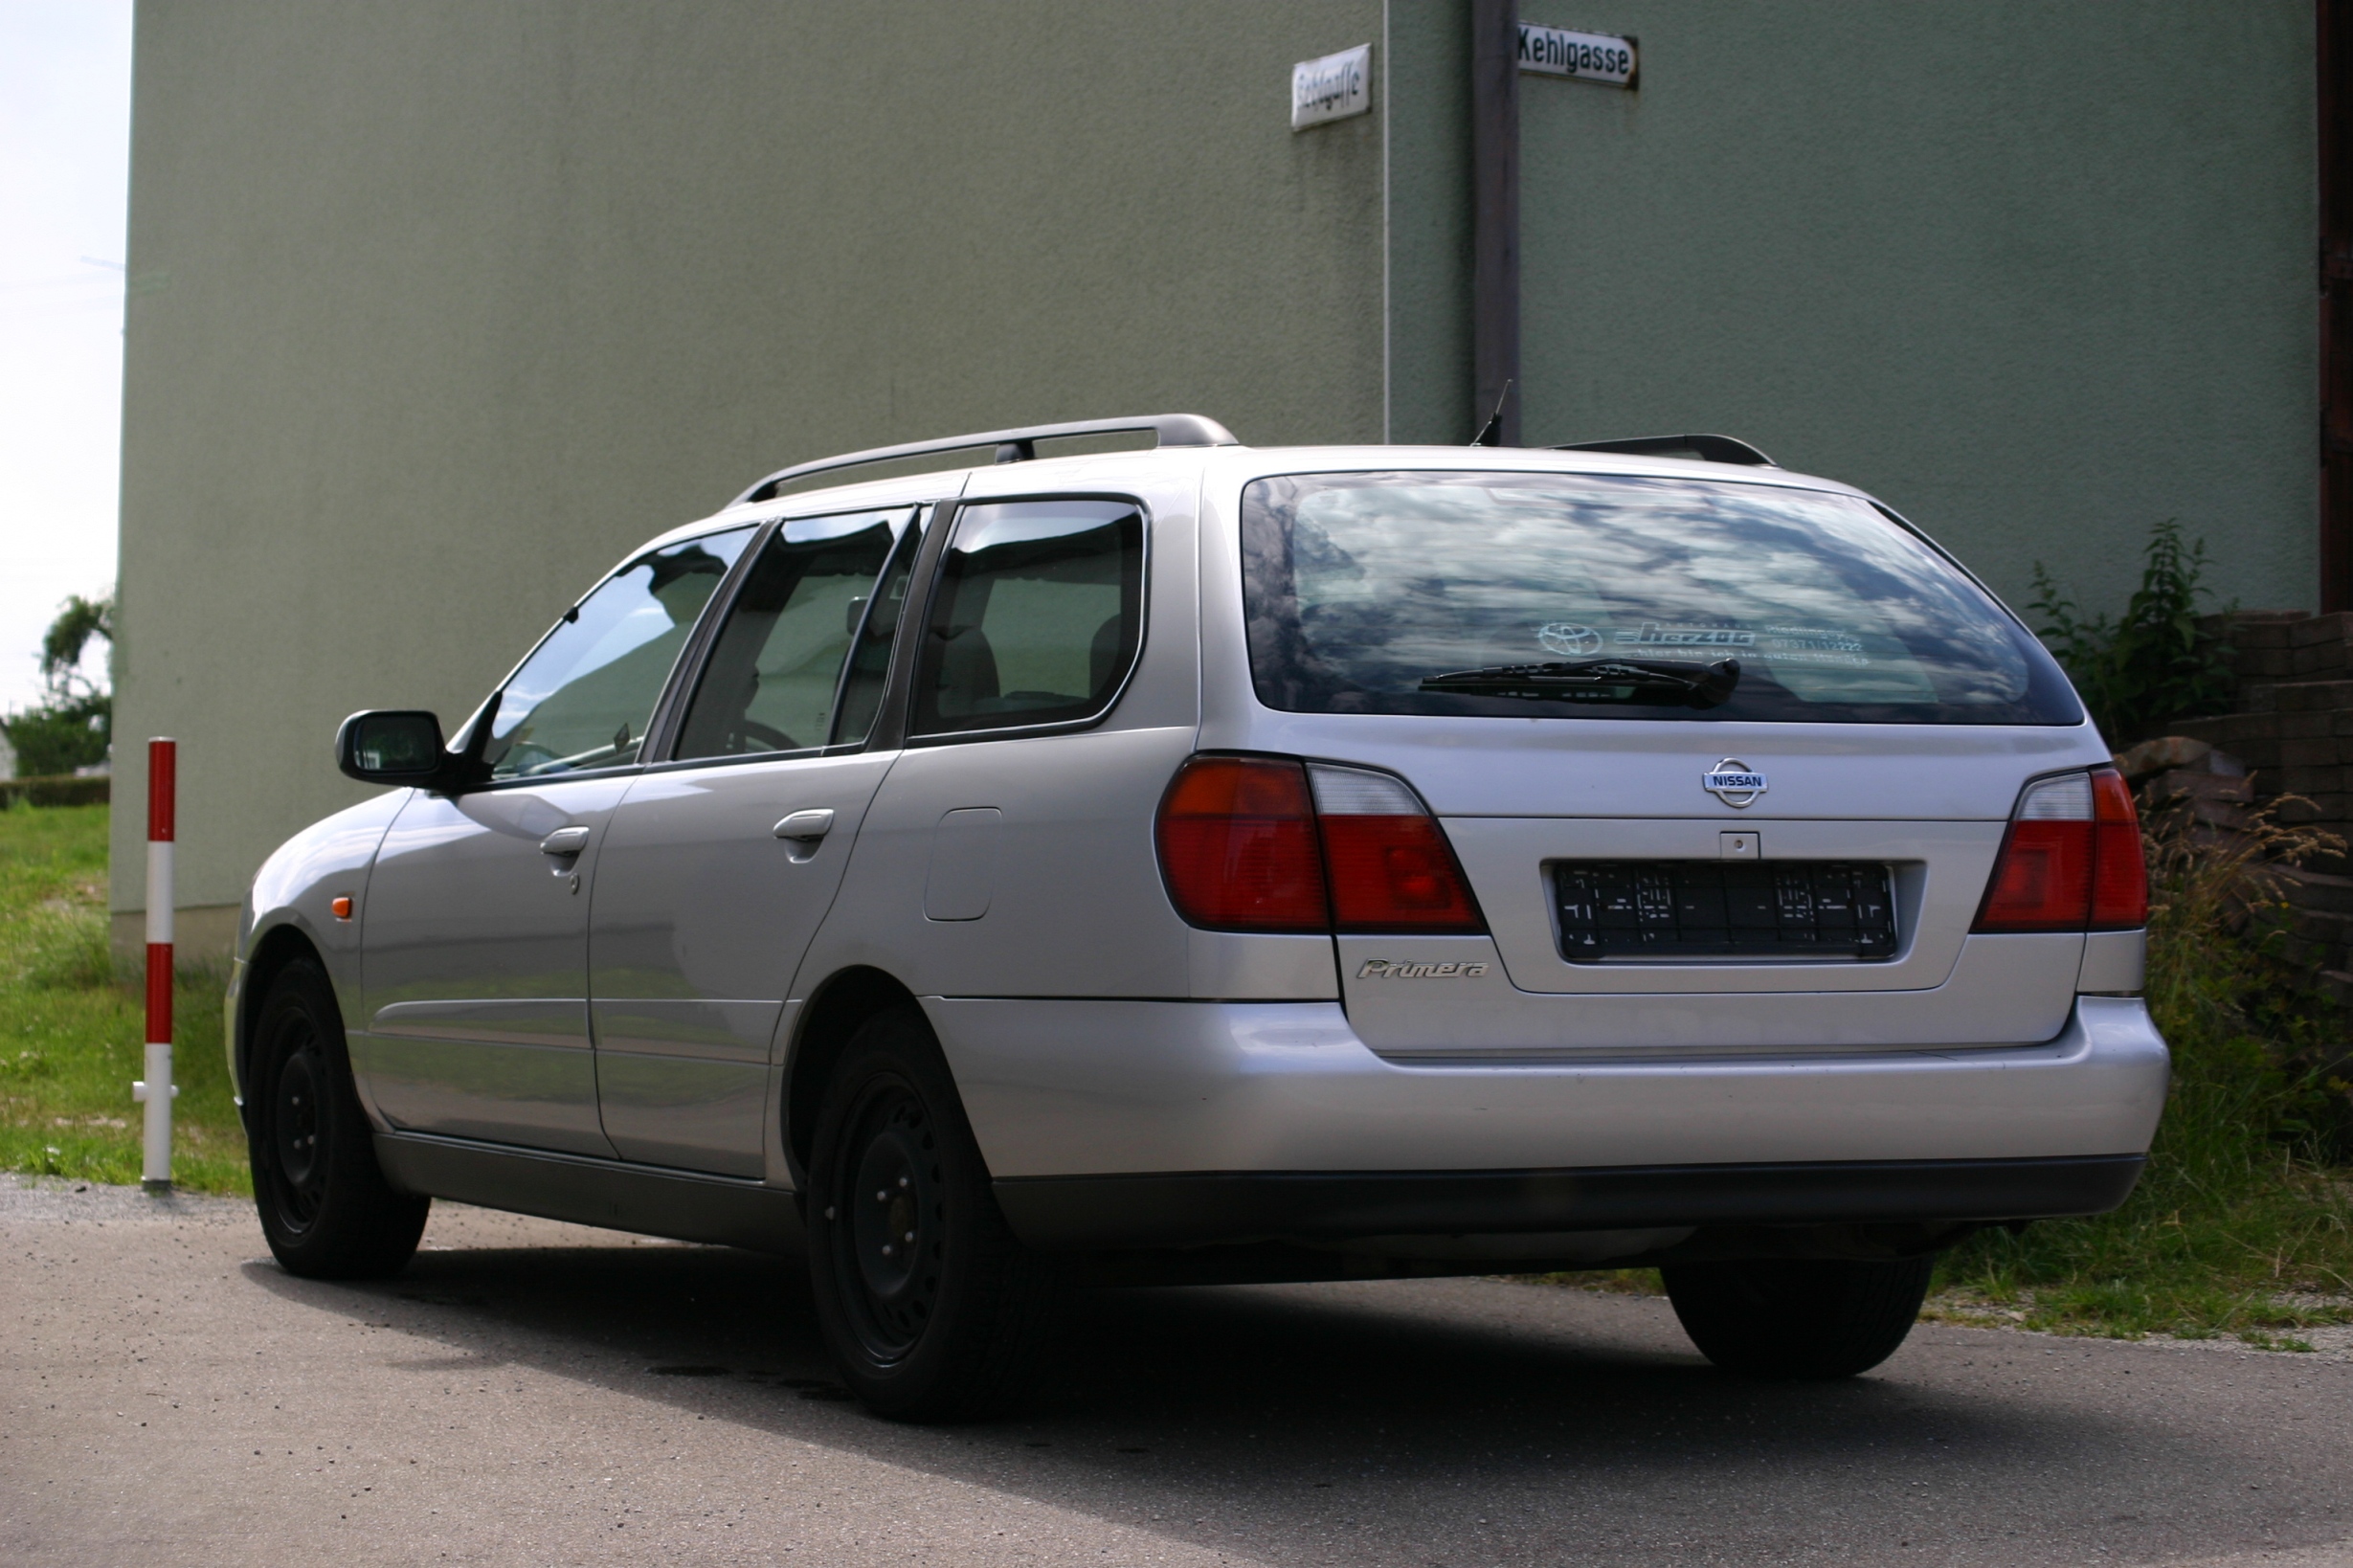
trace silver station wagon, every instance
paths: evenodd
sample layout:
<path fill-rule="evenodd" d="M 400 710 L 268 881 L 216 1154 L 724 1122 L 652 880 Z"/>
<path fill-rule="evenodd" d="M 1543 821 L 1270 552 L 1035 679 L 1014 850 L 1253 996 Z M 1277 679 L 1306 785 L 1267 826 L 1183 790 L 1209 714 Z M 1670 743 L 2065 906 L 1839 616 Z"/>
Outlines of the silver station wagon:
<path fill-rule="evenodd" d="M 245 909 L 228 1013 L 261 1221 L 284 1267 L 318 1277 L 388 1274 L 412 1255 L 432 1198 L 805 1256 L 829 1353 L 871 1409 L 909 1420 L 974 1415 L 1018 1395 L 1071 1286 L 1386 1277 L 1657 1266 L 1692 1341 L 1725 1369 L 1779 1378 L 1851 1376 L 1892 1354 L 1917 1313 L 1935 1253 L 1983 1226 L 2108 1211 L 2134 1186 L 2166 1092 L 2168 1055 L 2140 1000 L 2146 889 L 2132 799 L 2062 673 L 2025 627 L 1948 555 L 1877 501 L 1714 436 L 1562 448 L 1244 448 L 1209 419 L 1173 415 L 992 433 L 789 468 L 633 554 L 590 590 L 450 737 L 423 711 L 358 713 L 336 741 L 345 773 L 393 789 L 296 836 L 261 867 Z M 861 464 L 971 449 L 981 465 L 815 489 Z M 1136 430 L 1153 448 L 1039 457 L 1038 443 Z"/>

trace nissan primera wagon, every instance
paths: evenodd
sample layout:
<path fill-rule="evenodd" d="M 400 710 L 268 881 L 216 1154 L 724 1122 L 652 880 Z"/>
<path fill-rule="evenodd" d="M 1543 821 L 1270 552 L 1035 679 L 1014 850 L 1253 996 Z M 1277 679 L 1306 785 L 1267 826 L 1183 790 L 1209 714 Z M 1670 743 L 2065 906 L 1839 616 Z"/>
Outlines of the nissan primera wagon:
<path fill-rule="evenodd" d="M 261 1218 L 277 1258 L 302 1275 L 381 1275 L 404 1265 L 435 1197 L 647 1233 L 805 1254 L 824 1338 L 845 1382 L 881 1413 L 930 1420 L 988 1409 L 1016 1392 L 1062 1285 L 1419 1276 L 1655 1265 L 1693 1342 L 1721 1367 L 1764 1376 L 1849 1376 L 1889 1355 L 1916 1317 L 1935 1252 L 1983 1226 L 2110 1210 L 2137 1180 L 2167 1085 L 2167 1053 L 2140 1000 L 2146 890 L 2132 799 L 2061 671 L 2014 616 L 1938 547 L 1872 498 L 1713 436 L 1565 449 L 1245 448 L 1208 419 L 1179 415 L 996 433 L 791 468 L 632 554 L 583 595 L 451 735 L 417 710 L 355 714 L 336 741 L 345 773 L 392 789 L 297 835 L 261 867 L 245 909 L 227 1012 Z M 995 447 L 983 466 L 811 489 L 877 459 Z M 1039 458 L 1037 442 L 1123 429 L 1156 433 L 1154 449 Z"/>

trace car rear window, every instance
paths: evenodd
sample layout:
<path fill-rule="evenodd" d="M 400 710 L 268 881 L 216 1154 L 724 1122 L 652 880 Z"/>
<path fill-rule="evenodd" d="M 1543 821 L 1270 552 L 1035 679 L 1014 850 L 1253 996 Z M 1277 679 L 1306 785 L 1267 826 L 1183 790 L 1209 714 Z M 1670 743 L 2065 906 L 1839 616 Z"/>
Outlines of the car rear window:
<path fill-rule="evenodd" d="M 1244 589 L 1255 689 L 1266 706 L 1291 711 L 1547 717 L 2073 726 L 2082 710 L 2049 653 L 1988 595 L 1922 541 L 1855 497 L 1780 486 L 1692 479 L 1507 473 L 1394 471 L 1267 478 L 1245 489 L 1243 513 Z"/>

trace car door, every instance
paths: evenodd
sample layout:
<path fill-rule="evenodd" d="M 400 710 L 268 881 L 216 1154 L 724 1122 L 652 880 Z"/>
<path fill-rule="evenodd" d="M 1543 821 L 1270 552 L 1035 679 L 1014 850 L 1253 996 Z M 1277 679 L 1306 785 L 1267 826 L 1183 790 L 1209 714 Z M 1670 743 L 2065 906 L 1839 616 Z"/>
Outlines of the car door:
<path fill-rule="evenodd" d="M 1148 515 L 1136 501 L 1111 497 L 968 498 L 959 503 L 943 547 L 908 688 L 905 750 L 876 796 L 857 845 L 859 869 L 833 920 L 901 955 L 895 974 L 925 997 L 1177 997 L 1188 994 L 1187 939 L 1163 890 L 1154 848 L 1154 809 L 1197 737 L 1199 675 L 1187 622 L 1194 604 L 1181 559 L 1147 580 Z M 1165 656 L 1145 661 L 1147 588 L 1166 584 L 1154 635 Z M 964 1070 L 952 1031 L 942 1030 L 951 1065 Z M 827 946 L 828 966 L 857 957 Z M 975 1078 L 965 1091 L 985 1097 L 995 1090 Z"/>
<path fill-rule="evenodd" d="M 751 536 L 747 526 L 647 552 L 623 567 L 569 612 L 483 708 L 482 785 L 452 795 L 414 794 L 382 842 L 361 914 L 366 1030 L 353 1035 L 354 1066 L 380 1112 L 400 1129 L 610 1156 L 598 1118 L 585 990 L 588 919 L 602 831 L 627 790 L 658 702 L 706 604 Z"/>
<path fill-rule="evenodd" d="M 835 895 L 864 810 L 895 754 L 862 749 L 880 700 L 920 527 L 913 507 L 792 520 L 772 534 L 744 573 L 684 709 L 671 761 L 635 779 L 603 836 L 592 915 L 590 982 L 603 1131 L 625 1159 L 749 1177 L 765 1174 L 773 1041 L 793 973 Z"/>

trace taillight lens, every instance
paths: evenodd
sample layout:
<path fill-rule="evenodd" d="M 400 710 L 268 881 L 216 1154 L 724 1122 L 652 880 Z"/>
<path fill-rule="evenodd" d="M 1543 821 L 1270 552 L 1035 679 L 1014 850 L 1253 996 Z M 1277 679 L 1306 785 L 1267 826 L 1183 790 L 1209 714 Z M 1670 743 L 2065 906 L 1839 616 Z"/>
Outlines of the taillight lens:
<path fill-rule="evenodd" d="M 1178 771 L 1161 803 L 1155 829 L 1164 877 L 1178 912 L 1193 926 L 1246 931 L 1326 931 L 1329 924 L 1323 871 L 1305 768 L 1300 762 L 1262 758 L 1203 756 L 1191 759 Z"/>
<path fill-rule="evenodd" d="M 2134 798 L 2124 779 L 2116 770 L 2104 768 L 2093 771 L 2095 848 L 2091 930 L 2133 930 L 2147 924 L 2149 886 Z"/>
<path fill-rule="evenodd" d="M 2146 924 L 2146 882 L 2136 815 L 2128 788 L 2114 769 L 2101 769 L 2040 780 L 2028 787 L 2015 809 L 1975 930 L 1982 933 L 2130 929 Z"/>
<path fill-rule="evenodd" d="M 1334 930 L 1348 933 L 1429 934 L 1482 933 L 1486 928 L 1440 826 L 1402 781 L 1382 773 L 1311 763 L 1308 770 L 1313 790 L 1330 885 Z"/>
<path fill-rule="evenodd" d="M 1162 800 L 1155 831 L 1164 877 L 1178 913 L 1196 927 L 1239 931 L 1420 934 L 1483 933 L 1485 925 L 1442 830 L 1401 780 L 1378 772 L 1265 757 L 1196 756 L 1181 767 Z"/>

